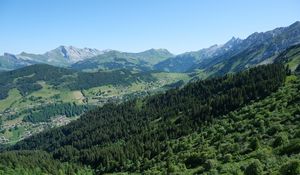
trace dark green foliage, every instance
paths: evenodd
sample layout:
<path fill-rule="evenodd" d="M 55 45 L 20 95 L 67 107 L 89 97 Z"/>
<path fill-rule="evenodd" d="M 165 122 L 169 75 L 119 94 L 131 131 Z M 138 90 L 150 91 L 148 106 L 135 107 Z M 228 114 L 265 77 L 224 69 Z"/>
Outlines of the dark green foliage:
<path fill-rule="evenodd" d="M 296 72 L 300 72 L 300 63 L 295 70 Z"/>
<path fill-rule="evenodd" d="M 0 99 L 4 99 L 8 97 L 8 93 L 10 89 L 9 87 L 2 86 L 2 90 L 0 92 Z"/>
<path fill-rule="evenodd" d="M 174 83 L 169 84 L 164 86 L 166 88 L 179 88 L 183 86 L 184 85 L 184 81 L 183 80 L 179 80 L 181 81 L 178 81 Z"/>
<path fill-rule="evenodd" d="M 125 69 L 119 70 L 118 70 L 106 72 L 102 71 L 103 72 L 96 72 L 90 73 L 82 72 L 78 73 L 78 74 L 75 80 L 67 86 L 72 90 L 85 89 L 87 89 L 93 87 L 95 87 L 105 85 L 128 85 L 136 81 L 143 81 L 147 82 L 156 80 L 150 75 L 152 74 L 148 73 L 144 73 L 136 74 L 131 73 L 131 71 Z"/>
<path fill-rule="evenodd" d="M 200 154 L 194 153 L 188 157 L 185 161 L 185 164 L 187 168 L 194 168 L 205 163 L 205 161 L 206 161 L 204 156 Z"/>
<path fill-rule="evenodd" d="M 9 115 L 11 116 L 7 116 L 7 120 L 13 120 L 19 117 L 18 115 Z"/>
<path fill-rule="evenodd" d="M 294 59 L 292 58 L 300 55 L 300 49 L 299 51 L 300 45 L 300 44 L 295 44 L 297 45 L 294 45 L 288 48 L 282 52 L 275 58 L 274 62 L 277 63 L 287 63 L 292 59 Z M 289 54 L 290 51 L 293 54 Z M 294 51 L 295 49 L 295 53 Z"/>
<path fill-rule="evenodd" d="M 253 151 L 258 149 L 260 145 L 259 142 L 260 141 L 256 138 L 253 138 L 250 142 L 249 148 Z"/>
<path fill-rule="evenodd" d="M 288 139 L 287 135 L 283 134 L 277 136 L 276 137 L 273 143 L 273 147 L 277 147 L 288 143 Z"/>
<path fill-rule="evenodd" d="M 224 157 L 224 162 L 228 162 L 227 163 L 232 161 L 233 156 L 229 153 L 230 154 L 226 154 Z"/>
<path fill-rule="evenodd" d="M 282 166 L 280 170 L 281 175 L 299 175 L 300 173 L 300 161 L 298 160 L 293 160 L 289 162 Z"/>
<path fill-rule="evenodd" d="M 261 162 L 259 160 L 255 159 L 252 163 L 251 162 L 245 170 L 245 175 L 261 175 L 263 171 L 263 168 Z"/>
<path fill-rule="evenodd" d="M 281 131 L 282 130 L 282 126 L 280 125 L 273 125 L 275 126 L 271 126 L 267 131 L 267 134 L 271 136 L 275 135 L 276 133 Z"/>
<path fill-rule="evenodd" d="M 48 81 L 52 83 L 52 84 L 61 83 L 60 79 L 62 75 L 70 75 L 74 73 L 73 71 L 67 69 L 54 67 L 53 66 L 45 65 L 32 65 L 34 66 L 30 66 L 22 68 L 12 71 L 4 72 L 0 73 L 0 99 L 3 99 L 7 97 L 7 94 L 9 90 L 13 88 L 17 88 L 21 93 L 22 95 L 26 95 L 32 92 L 41 88 L 41 86 L 35 82 L 40 81 Z"/>
<path fill-rule="evenodd" d="M 283 146 L 278 149 L 278 153 L 281 155 L 287 154 L 288 155 L 300 153 L 300 139 L 295 140 L 292 141 L 288 144 Z"/>
<path fill-rule="evenodd" d="M 31 109 L 25 113 L 29 112 L 30 114 L 24 117 L 23 121 L 28 122 L 36 123 L 39 122 L 45 122 L 49 121 L 50 118 L 57 115 L 64 115 L 67 117 L 71 117 L 80 115 L 84 112 L 88 110 L 94 108 L 91 106 L 81 105 L 77 105 L 74 103 L 64 103 L 60 104 L 51 104 L 46 106 L 42 106 Z"/>
<path fill-rule="evenodd" d="M 48 65 L 40 64 L 42 65 L 34 65 L 18 69 L 13 71 L 3 72 L 0 73 L 0 100 L 5 99 L 8 95 L 8 91 L 13 88 L 17 88 L 23 96 L 27 95 L 33 92 L 42 88 L 38 81 L 43 81 L 52 86 L 57 87 L 61 87 L 68 88 L 72 90 L 77 90 L 86 89 L 99 86 L 106 85 L 127 85 L 137 81 L 143 81 L 148 82 L 153 81 L 156 79 L 149 73 L 144 72 L 140 73 L 133 73 L 128 70 L 120 70 L 95 72 L 91 73 L 83 72 L 79 72 L 72 70 L 64 68 L 60 68 Z"/>
<path fill-rule="evenodd" d="M 30 94 L 30 93 L 38 90 L 42 88 L 42 86 L 40 84 L 36 83 L 23 83 L 25 84 L 21 84 L 17 86 L 17 88 L 20 92 L 22 96 L 24 96 Z"/>
<path fill-rule="evenodd" d="M 27 149 L 34 150 L 39 149 L 48 151 L 53 154 L 54 158 L 64 161 L 68 161 L 79 162 L 91 166 L 99 172 L 113 172 L 126 171 L 135 172 L 144 171 L 154 166 L 155 161 L 165 161 L 170 162 L 166 166 L 169 171 L 174 170 L 173 162 L 163 158 L 168 151 L 168 157 L 174 157 L 170 153 L 170 146 L 168 142 L 187 136 L 194 132 L 201 132 L 202 128 L 214 122 L 214 120 L 231 111 L 238 109 L 254 100 L 262 99 L 278 89 L 283 83 L 285 79 L 285 68 L 281 65 L 268 65 L 258 67 L 238 74 L 191 83 L 183 88 L 168 91 L 164 94 L 149 97 L 142 100 L 137 100 L 126 102 L 120 105 L 109 104 L 102 107 L 89 111 L 78 120 L 66 126 L 42 133 L 22 141 L 16 144 L 12 149 Z M 183 158 L 185 165 L 189 168 L 200 166 L 204 167 L 204 171 L 216 171 L 217 163 L 214 159 L 218 157 L 213 150 L 206 150 L 206 152 L 193 154 L 189 157 Z M 227 132 L 232 132 L 229 128 L 217 130 L 206 130 L 207 135 L 215 134 L 210 144 L 219 142 Z M 239 144 L 233 144 L 225 146 L 217 145 L 223 154 L 235 154 L 239 148 Z M 182 150 L 179 146 L 172 148 L 172 152 L 180 152 L 191 147 L 186 145 Z M 254 146 L 252 151 L 260 147 Z M 186 166 L 178 166 L 181 170 Z M 242 130 L 244 126 L 237 128 Z M 236 140 L 243 140 L 237 137 Z M 233 115 L 232 120 L 236 120 Z M 200 141 L 198 145 L 202 145 Z M 223 157 L 219 159 L 223 161 Z"/>
<path fill-rule="evenodd" d="M 213 169 L 214 167 L 215 169 L 216 163 L 214 160 L 210 159 L 206 161 L 203 166 L 204 167 L 204 171 L 209 171 Z"/>
<path fill-rule="evenodd" d="M 21 174 L 79 174 L 83 173 L 92 174 L 92 171 L 88 169 L 78 165 L 74 164 L 62 163 L 58 161 L 53 159 L 51 155 L 45 152 L 41 151 L 15 151 L 13 152 L 6 152 L 0 154 L 0 174 L 6 175 Z"/>

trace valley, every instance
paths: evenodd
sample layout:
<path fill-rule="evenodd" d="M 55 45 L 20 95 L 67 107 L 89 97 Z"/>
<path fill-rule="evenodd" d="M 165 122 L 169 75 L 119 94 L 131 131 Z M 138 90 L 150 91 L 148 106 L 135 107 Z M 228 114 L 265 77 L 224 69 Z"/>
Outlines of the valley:
<path fill-rule="evenodd" d="M 141 100 L 128 101 L 119 105 L 106 105 L 86 113 L 79 119 L 65 126 L 44 132 L 31 137 L 17 143 L 10 150 L 19 151 L 19 155 L 28 154 L 24 150 L 38 150 L 50 152 L 56 160 L 64 162 L 68 160 L 78 163 L 78 167 L 85 168 L 79 164 L 90 165 L 97 173 L 117 173 L 122 174 L 143 172 L 147 174 L 168 173 L 176 172 L 181 174 L 218 173 L 222 172 L 226 173 L 251 171 L 252 163 L 255 171 L 270 173 L 282 171 L 297 158 L 298 148 L 291 148 L 290 152 L 281 151 L 290 146 L 288 142 L 279 142 L 273 145 L 273 135 L 280 136 L 284 134 L 292 133 L 297 130 L 298 102 L 299 78 L 295 75 L 286 76 L 285 67 L 281 65 L 268 65 L 251 69 L 235 75 L 190 83 L 181 89 L 170 90 L 165 93 L 147 97 Z M 291 135 L 289 141 L 297 144 L 297 135 Z M 289 123 L 289 130 L 282 129 L 281 125 L 285 125 Z M 281 159 L 276 157 L 287 154 L 292 155 Z M 291 116 L 287 121 L 281 114 Z M 15 161 L 9 155 L 15 152 L 7 152 L 11 161 Z M 281 165 L 281 161 L 286 161 L 287 165 Z M 290 113 L 284 113 L 286 108 Z M 268 164 L 268 170 L 263 169 Z M 271 157 L 265 160 L 264 157 Z M 276 152 L 272 153 L 273 148 Z"/>
<path fill-rule="evenodd" d="M 31 174 L 37 175 L 64 174 L 90 175 L 95 174 L 126 174 L 215 175 L 219 174 L 248 175 L 300 175 L 300 22 L 297 21 L 286 27 L 280 27 L 264 32 L 256 32 L 243 39 L 233 37 L 225 43 L 194 51 L 190 51 L 175 55 L 165 49 L 150 49 L 139 52 L 125 52 L 107 49 L 81 48 L 63 45 L 41 54 L 22 52 L 18 54 L 5 53 L 0 59 L 0 175 Z"/>
<path fill-rule="evenodd" d="M 86 111 L 88 109 L 84 109 L 76 115 L 66 116 L 70 109 L 66 109 L 52 114 L 45 119 L 37 120 L 26 120 L 33 112 L 35 110 L 45 110 L 55 104 L 59 105 L 74 104 L 78 107 L 92 108 L 95 106 L 102 106 L 107 103 L 121 103 L 130 100 L 147 96 L 165 91 L 165 90 L 169 88 L 164 86 L 182 80 L 187 83 L 191 78 L 188 74 L 180 73 L 156 73 L 154 72 L 148 75 L 151 79 L 151 81 L 137 80 L 127 84 L 116 83 L 101 85 L 98 86 L 80 90 L 72 90 L 63 85 L 67 82 L 57 85 L 50 84 L 51 79 L 45 81 L 37 80 L 36 83 L 42 87 L 25 95 L 21 94 L 17 87 L 8 91 L 8 96 L 4 99 L 0 100 L 0 114 L 2 122 L 2 125 L 0 133 L 0 144 L 12 144 L 23 139 L 47 129 L 68 124 L 69 122 L 78 118 L 82 112 Z M 19 77 L 12 80 L 15 83 L 22 80 L 22 78 L 29 78 L 34 76 L 34 74 L 30 74 L 32 75 Z M 35 66 L 39 70 L 39 65 Z M 110 79 L 109 75 L 105 78 Z M 35 72 L 38 74 L 43 72 Z M 54 66 L 53 69 L 57 69 Z M 58 76 L 63 76 L 63 74 Z"/>

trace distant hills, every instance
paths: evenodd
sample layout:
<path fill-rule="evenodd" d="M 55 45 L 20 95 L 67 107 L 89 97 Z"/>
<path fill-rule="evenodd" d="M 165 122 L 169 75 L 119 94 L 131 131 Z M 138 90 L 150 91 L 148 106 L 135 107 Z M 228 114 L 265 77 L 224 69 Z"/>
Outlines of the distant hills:
<path fill-rule="evenodd" d="M 11 70 L 15 69 L 34 64 L 38 64 L 42 63 L 47 64 L 64 67 L 66 67 L 76 62 L 101 54 L 105 53 L 107 51 L 100 51 L 96 49 L 84 48 L 82 49 L 71 46 L 59 46 L 58 48 L 54 49 L 43 54 L 34 54 L 23 52 L 17 55 L 6 53 L 2 56 L 0 56 L 0 70 Z"/>
<path fill-rule="evenodd" d="M 169 58 L 173 56 L 175 56 L 165 49 L 151 49 L 142 52 L 136 53 L 131 53 L 115 51 L 110 51 L 100 55 L 87 59 L 78 62 L 72 65 L 71 67 L 78 70 L 94 70 L 103 69 L 107 70 L 124 68 L 131 69 L 145 70 L 149 70 L 153 69 L 153 65 L 154 65 Z"/>
<path fill-rule="evenodd" d="M 70 67 L 79 70 L 94 70 L 103 69 L 107 70 L 123 68 L 137 69 L 144 70 L 148 70 L 152 69 L 152 66 L 173 56 L 175 56 L 165 49 L 151 49 L 141 52 L 137 53 L 133 53 L 123 52 L 112 50 L 105 50 L 101 51 L 96 49 L 86 48 L 77 48 L 73 46 L 59 46 L 58 48 L 54 49 L 43 54 L 32 54 L 24 52 L 16 55 L 8 53 L 6 53 L 2 56 L 0 56 L 0 70 L 11 70 L 16 69 L 30 65 L 37 64 L 46 64 L 63 67 Z"/>
<path fill-rule="evenodd" d="M 131 53 L 112 50 L 107 50 L 101 51 L 96 49 L 86 48 L 81 49 L 71 46 L 62 46 L 42 54 L 31 54 L 23 52 L 17 55 L 6 53 L 0 57 L 0 70 L 10 70 L 34 64 L 41 63 L 64 67 L 69 67 L 78 70 L 91 71 L 121 69 L 121 68 L 146 71 L 151 70 L 155 70 L 171 72 L 200 72 L 202 77 L 216 76 L 231 72 L 235 72 L 240 71 L 246 68 L 269 63 L 273 63 L 275 58 L 286 49 L 292 46 L 300 43 L 300 22 L 298 21 L 287 27 L 281 27 L 265 32 L 258 33 L 258 32 L 252 34 L 245 39 L 240 39 L 234 37 L 224 44 L 220 45 L 216 45 L 196 51 L 183 53 L 184 54 L 174 55 L 165 49 L 152 49 L 137 53 Z"/>

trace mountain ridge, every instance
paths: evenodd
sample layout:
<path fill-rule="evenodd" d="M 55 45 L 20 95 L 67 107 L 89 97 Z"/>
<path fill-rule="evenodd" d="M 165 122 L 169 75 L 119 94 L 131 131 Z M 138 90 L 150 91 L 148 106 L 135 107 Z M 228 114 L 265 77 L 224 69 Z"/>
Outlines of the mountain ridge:
<path fill-rule="evenodd" d="M 103 53 L 99 51 L 85 48 L 86 49 L 79 49 L 72 46 L 60 46 L 56 48 L 43 54 L 35 54 L 24 52 L 24 51 L 19 54 L 14 54 L 6 53 L 5 52 L 3 56 L 0 56 L 0 69 L 5 70 L 12 70 L 20 68 L 26 66 L 34 64 L 48 64 L 56 66 L 66 67 L 72 63 L 76 62 L 77 60 L 81 60 L 99 53 L 99 54 Z"/>
<path fill-rule="evenodd" d="M 288 26 L 276 28 L 265 32 L 256 32 L 250 35 L 246 39 L 233 38 L 224 44 L 219 46 L 211 47 L 197 51 L 184 53 L 168 59 L 155 65 L 155 69 L 177 72 L 190 72 L 199 69 L 206 73 L 206 76 L 216 75 L 220 75 L 224 73 L 235 72 L 245 68 L 260 64 L 273 63 L 273 56 L 275 56 L 290 46 L 300 43 L 300 22 L 298 21 Z M 243 53 L 251 53 L 254 55 L 246 55 Z M 183 68 L 179 66 L 184 62 Z"/>
<path fill-rule="evenodd" d="M 114 69 L 125 68 L 130 69 L 147 70 L 151 70 L 153 65 L 174 55 L 167 50 L 165 49 L 153 49 L 153 48 L 148 50 L 136 53 L 124 52 L 113 50 L 100 55 L 80 61 L 72 65 L 71 68 L 73 68 L 79 70 L 88 70 L 109 69 Z"/>
<path fill-rule="evenodd" d="M 286 27 L 280 27 L 264 32 L 255 32 L 243 39 L 233 37 L 224 44 L 215 45 L 195 51 L 187 52 L 181 54 L 175 55 L 164 49 L 151 49 L 136 53 L 124 52 L 113 50 L 105 50 L 101 51 L 96 49 L 88 48 L 77 48 L 73 46 L 60 46 L 43 54 L 32 54 L 23 52 L 17 55 L 11 54 L 5 54 L 0 57 L 0 69 L 5 70 L 11 70 L 33 64 L 42 63 L 65 67 L 70 67 L 79 70 L 96 71 L 100 69 L 109 70 L 123 68 L 136 69 L 145 71 L 152 70 L 175 72 L 189 72 L 202 71 L 203 78 L 211 76 L 217 76 L 225 73 L 236 72 L 245 68 L 274 62 L 274 58 L 281 52 L 289 47 L 300 43 L 300 22 L 297 21 Z"/>
<path fill-rule="evenodd" d="M 35 54 L 24 52 L 24 51 L 19 54 L 4 53 L 4 55 L 0 57 L 0 70 L 12 70 L 20 68 L 26 66 L 34 64 L 46 64 L 63 67 L 71 67 L 74 63 L 78 67 L 76 63 L 80 64 L 86 60 L 90 62 L 88 59 L 94 58 L 96 62 L 98 60 L 95 57 L 105 54 L 109 54 L 113 56 L 115 54 L 112 60 L 117 59 L 120 57 L 130 58 L 129 62 L 140 62 L 141 66 L 147 63 L 149 68 L 153 64 L 155 64 L 169 57 L 174 55 L 166 49 L 156 49 L 152 48 L 144 51 L 135 53 L 129 52 L 123 52 L 115 50 L 105 49 L 107 50 L 101 50 L 89 48 L 79 48 L 72 46 L 65 46 L 61 45 L 61 46 L 46 52 L 43 54 Z"/>

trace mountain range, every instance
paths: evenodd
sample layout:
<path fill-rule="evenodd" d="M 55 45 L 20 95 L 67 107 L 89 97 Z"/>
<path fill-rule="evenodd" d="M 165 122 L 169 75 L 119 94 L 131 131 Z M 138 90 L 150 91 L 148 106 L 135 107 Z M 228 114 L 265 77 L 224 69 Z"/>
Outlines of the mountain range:
<path fill-rule="evenodd" d="M 38 64 L 42 63 L 47 64 L 64 67 L 66 67 L 76 62 L 98 55 L 105 53 L 107 51 L 100 51 L 96 49 L 86 48 L 81 49 L 71 46 L 59 46 L 58 48 L 54 49 L 43 54 L 34 54 L 23 52 L 19 54 L 16 55 L 8 53 L 4 53 L 4 55 L 0 57 L 0 70 L 11 70 L 15 69 L 34 64 Z"/>
<path fill-rule="evenodd" d="M 142 70 L 151 70 L 153 65 L 173 56 L 175 56 L 165 49 L 152 49 L 137 53 L 133 53 L 123 52 L 112 50 L 105 50 L 101 51 L 96 49 L 86 48 L 77 48 L 73 46 L 59 46 L 58 48 L 54 49 L 43 54 L 32 54 L 24 52 L 16 55 L 8 53 L 4 53 L 4 55 L 0 57 L 0 70 L 12 70 L 16 69 L 30 65 L 37 64 L 47 64 L 62 67 L 69 67 L 80 70 L 92 70 L 105 69 L 112 70 L 110 69 L 129 68 L 136 68 Z"/>
<path fill-rule="evenodd" d="M 107 70 L 124 68 L 131 69 L 136 69 L 144 71 L 153 69 L 153 66 L 158 63 L 167 59 L 173 56 L 175 56 L 165 49 L 152 49 L 137 53 L 133 53 L 114 51 L 109 51 L 103 54 L 90 58 L 80 61 L 70 66 L 73 68 L 79 70 L 94 70 L 103 69 Z"/>
<path fill-rule="evenodd" d="M 271 63 L 273 62 L 276 56 L 290 46 L 300 43 L 300 22 L 296 22 L 287 27 L 281 27 L 270 31 L 258 33 L 257 32 L 252 34 L 245 39 L 233 38 L 223 45 L 215 45 L 208 48 L 193 52 L 184 53 L 168 59 L 155 65 L 155 69 L 176 72 L 186 72 L 200 70 L 207 76 L 212 75 L 221 75 L 225 73 L 239 71 L 245 68 L 257 65 Z"/>
<path fill-rule="evenodd" d="M 196 51 L 183 53 L 184 54 L 174 55 L 165 49 L 152 49 L 137 53 L 122 52 L 114 50 L 107 50 L 101 51 L 96 49 L 86 48 L 81 49 L 71 46 L 62 46 L 42 54 L 31 54 L 23 52 L 17 55 L 6 53 L 0 57 L 0 70 L 10 70 L 34 64 L 42 63 L 64 67 L 69 67 L 74 69 L 87 71 L 108 70 L 124 68 L 144 71 L 151 70 L 155 70 L 171 72 L 200 72 L 202 77 L 216 76 L 231 72 L 236 72 L 246 68 L 269 63 L 273 63 L 275 58 L 283 51 L 289 47 L 300 43 L 300 22 L 298 21 L 287 27 L 281 27 L 265 32 L 256 32 L 252 34 L 245 39 L 240 39 L 234 37 L 224 44 L 220 45 L 216 45 Z"/>

